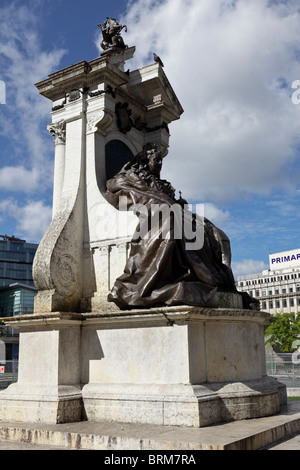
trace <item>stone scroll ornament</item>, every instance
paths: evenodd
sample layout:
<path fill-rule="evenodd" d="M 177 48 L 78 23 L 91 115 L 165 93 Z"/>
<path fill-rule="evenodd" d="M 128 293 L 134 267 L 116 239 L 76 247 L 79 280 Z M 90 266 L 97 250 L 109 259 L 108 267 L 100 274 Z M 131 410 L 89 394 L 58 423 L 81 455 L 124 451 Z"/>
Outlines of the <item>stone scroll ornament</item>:
<path fill-rule="evenodd" d="M 60 256 L 56 256 L 55 260 L 53 264 L 52 275 L 52 281 L 58 293 L 62 296 L 69 296 L 73 295 L 77 287 L 78 278 L 79 274 L 79 270 L 78 263 L 74 257 L 69 254 L 63 254 Z"/>
<path fill-rule="evenodd" d="M 175 197 L 175 190 L 169 182 L 161 179 L 162 156 L 155 144 L 148 144 L 131 162 L 127 163 L 115 177 L 107 181 L 106 199 L 116 208 L 120 210 L 120 201 L 127 201 L 127 208 L 132 208 L 139 217 L 139 223 L 131 241 L 129 257 L 123 273 L 116 281 L 108 297 L 108 301 L 113 302 L 122 309 L 183 305 L 205 306 L 216 292 L 237 292 L 231 266 L 231 253 L 230 242 L 227 236 L 207 219 L 199 217 L 186 210 L 188 204 L 184 199 Z M 176 236 L 176 227 L 181 226 L 186 217 L 190 217 L 194 229 L 202 231 L 202 242 L 201 247 L 195 245 L 195 249 L 186 249 L 186 240 L 184 235 L 180 237 Z M 169 211 L 169 217 L 156 218 L 157 223 L 153 225 L 153 213 L 164 208 L 173 208 L 176 205 L 177 211 Z M 246 295 L 244 299 L 245 309 L 256 301 Z"/>

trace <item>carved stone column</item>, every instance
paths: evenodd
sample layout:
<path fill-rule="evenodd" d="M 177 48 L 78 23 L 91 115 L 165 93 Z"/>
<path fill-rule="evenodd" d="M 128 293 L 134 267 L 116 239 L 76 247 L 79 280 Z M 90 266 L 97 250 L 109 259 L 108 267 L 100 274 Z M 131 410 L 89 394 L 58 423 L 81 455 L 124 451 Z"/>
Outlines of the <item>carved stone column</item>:
<path fill-rule="evenodd" d="M 53 218 L 58 210 L 60 200 L 63 187 L 65 167 L 65 155 L 66 133 L 66 125 L 63 119 L 61 122 L 50 124 L 48 127 L 48 131 L 54 136 L 55 150 L 54 178 L 53 197 Z"/>
<path fill-rule="evenodd" d="M 82 270 L 83 248 L 84 214 L 84 176 L 85 154 L 83 143 L 83 133 L 85 126 L 85 116 L 81 112 L 81 107 L 79 102 L 77 108 L 73 109 L 74 116 L 72 121 L 66 123 L 65 174 L 62 189 L 58 185 L 56 194 L 61 194 L 58 202 L 52 222 L 40 244 L 35 257 L 33 267 L 33 278 L 38 291 L 35 301 L 35 312 L 71 311 L 76 312 L 80 310 L 80 306 L 82 291 Z"/>

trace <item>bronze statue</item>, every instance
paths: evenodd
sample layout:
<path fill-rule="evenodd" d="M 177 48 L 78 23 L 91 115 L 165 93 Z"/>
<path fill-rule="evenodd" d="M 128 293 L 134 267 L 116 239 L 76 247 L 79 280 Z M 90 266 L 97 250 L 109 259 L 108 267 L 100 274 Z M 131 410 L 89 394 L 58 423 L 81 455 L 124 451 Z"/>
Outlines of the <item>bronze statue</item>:
<path fill-rule="evenodd" d="M 236 292 L 234 278 L 230 267 L 231 259 L 230 241 L 227 236 L 207 219 L 199 217 L 186 210 L 186 201 L 181 198 L 176 199 L 174 189 L 169 182 L 161 179 L 162 156 L 155 145 L 149 145 L 131 161 L 127 163 L 115 177 L 107 181 L 106 199 L 119 210 L 127 210 L 131 205 L 139 217 L 139 223 L 132 238 L 129 257 L 123 274 L 116 280 L 107 301 L 114 302 L 120 309 L 142 308 L 178 305 L 205 306 L 209 300 L 217 291 Z M 187 249 L 187 240 L 185 234 L 181 232 L 182 236 L 178 236 L 178 228 L 186 217 L 190 217 L 195 234 L 198 229 L 203 235 L 201 246 L 191 244 L 192 249 Z M 168 217 L 153 217 L 155 210 L 159 211 L 163 208 L 169 208 Z M 120 201 L 126 201 L 125 207 L 120 208 Z M 176 206 L 174 213 L 170 210 Z"/>
<path fill-rule="evenodd" d="M 107 16 L 107 20 L 102 24 L 98 24 L 102 31 L 103 39 L 101 43 L 101 46 L 104 51 L 119 49 L 126 49 L 128 46 L 125 44 L 120 32 L 125 28 L 126 33 L 127 31 L 127 25 L 121 25 L 113 18 Z"/>

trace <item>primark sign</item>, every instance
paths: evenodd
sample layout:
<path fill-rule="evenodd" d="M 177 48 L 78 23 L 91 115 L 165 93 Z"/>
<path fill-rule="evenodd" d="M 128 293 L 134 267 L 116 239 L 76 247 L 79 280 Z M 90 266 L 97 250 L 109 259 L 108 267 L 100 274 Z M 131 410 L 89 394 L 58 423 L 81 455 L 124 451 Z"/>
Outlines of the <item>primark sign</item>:
<path fill-rule="evenodd" d="M 297 250 L 293 250 L 279 253 L 271 254 L 269 256 L 269 260 L 270 268 L 271 270 L 278 269 L 283 269 L 287 268 L 300 267 L 300 249 L 295 249 Z"/>

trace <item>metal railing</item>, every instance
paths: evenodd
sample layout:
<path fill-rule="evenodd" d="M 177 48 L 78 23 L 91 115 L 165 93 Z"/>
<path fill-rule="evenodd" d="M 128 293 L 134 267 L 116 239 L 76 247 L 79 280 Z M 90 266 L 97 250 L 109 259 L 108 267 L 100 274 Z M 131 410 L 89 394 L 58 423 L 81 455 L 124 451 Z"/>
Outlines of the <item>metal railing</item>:
<path fill-rule="evenodd" d="M 295 361 L 294 356 L 290 353 L 279 353 L 277 354 L 266 354 L 267 375 L 274 377 L 284 384 L 289 388 L 300 388 L 300 361 Z"/>
<path fill-rule="evenodd" d="M 5 361 L 0 361 L 0 389 L 2 389 L 6 388 L 12 383 L 17 381 L 18 377 L 18 361 L 16 360 L 9 360 Z"/>
<path fill-rule="evenodd" d="M 0 325 L 0 339 L 3 338 L 8 337 L 17 336 L 19 335 L 19 331 L 13 328 L 8 326 Z"/>

